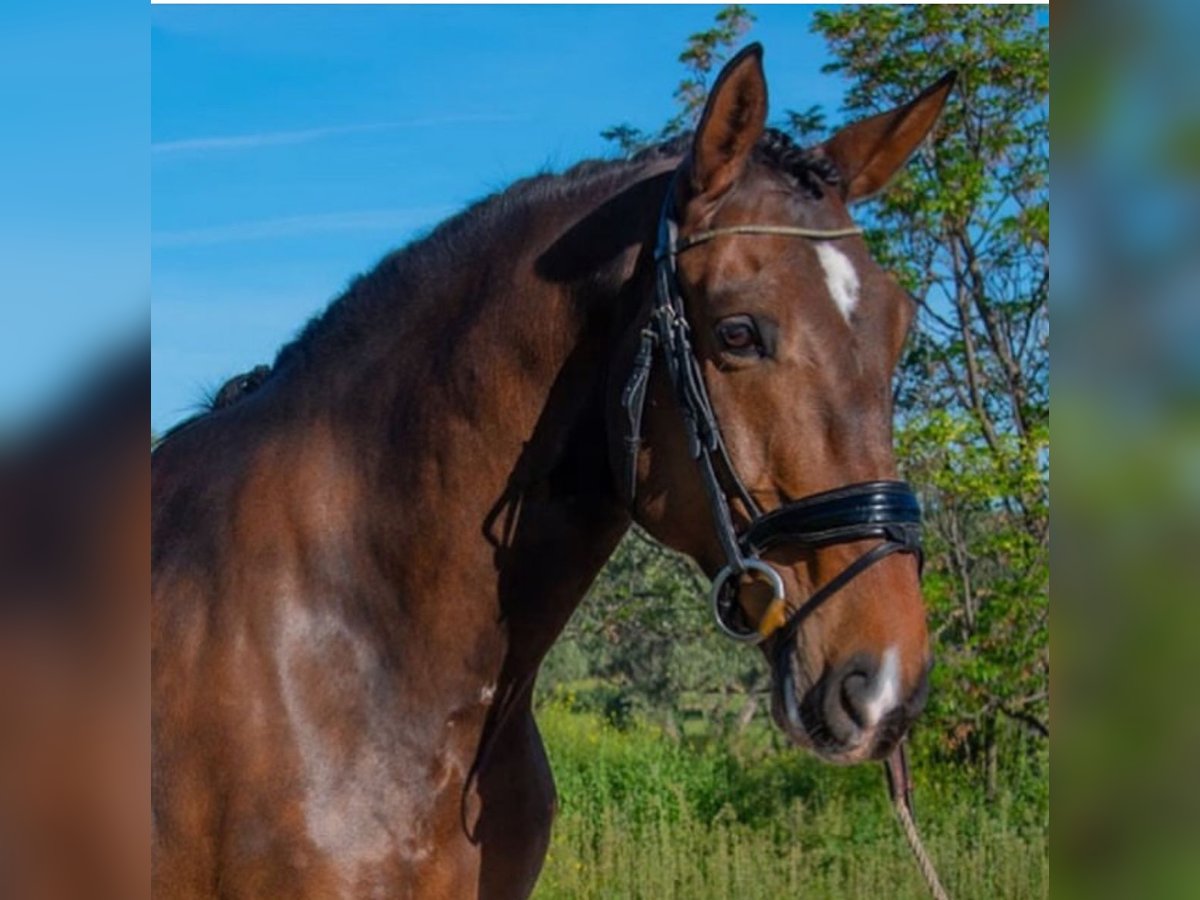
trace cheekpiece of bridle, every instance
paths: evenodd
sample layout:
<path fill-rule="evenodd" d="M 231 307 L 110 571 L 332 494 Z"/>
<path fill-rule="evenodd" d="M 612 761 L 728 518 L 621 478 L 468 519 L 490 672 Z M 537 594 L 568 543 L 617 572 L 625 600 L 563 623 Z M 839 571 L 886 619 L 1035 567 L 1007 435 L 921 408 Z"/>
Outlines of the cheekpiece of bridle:
<path fill-rule="evenodd" d="M 636 491 L 636 467 L 641 438 L 641 421 L 649 375 L 657 354 L 663 358 L 687 432 L 690 452 L 698 464 L 726 564 L 712 581 L 710 600 L 716 624 L 724 634 L 740 642 L 759 643 L 778 631 L 787 643 L 801 621 L 863 571 L 893 553 L 914 554 L 921 563 L 920 505 L 906 482 L 885 480 L 855 483 L 788 502 L 765 513 L 739 477 L 724 444 L 693 344 L 677 273 L 677 256 L 689 249 L 725 235 L 780 235 L 816 240 L 836 239 L 862 233 L 860 228 L 814 229 L 777 225 L 743 225 L 712 229 L 680 238 L 673 212 L 674 185 L 670 186 L 658 223 L 653 307 L 621 399 L 626 418 L 624 470 L 621 475 L 627 500 L 632 504 Z M 777 570 L 759 557 L 780 544 L 794 544 L 808 549 L 868 539 L 879 541 L 792 611 L 787 609 L 785 585 Z M 773 597 L 756 627 L 749 624 L 738 602 L 738 588 L 744 576 L 759 578 L 770 586 Z M 750 520 L 740 531 L 734 527 L 730 496 L 740 501 Z"/>

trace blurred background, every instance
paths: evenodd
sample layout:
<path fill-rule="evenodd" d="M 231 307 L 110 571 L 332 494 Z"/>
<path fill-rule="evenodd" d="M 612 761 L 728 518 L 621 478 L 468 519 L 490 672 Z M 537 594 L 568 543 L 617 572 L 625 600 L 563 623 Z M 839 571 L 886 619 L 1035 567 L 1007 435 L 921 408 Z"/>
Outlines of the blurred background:
<path fill-rule="evenodd" d="M 0 98 L 5 113 L 0 151 L 0 457 L 0 897 L 39 900 L 148 897 L 149 837 L 149 472 L 146 458 L 149 396 L 149 47 L 145 7 L 68 1 L 60 4 L 9 4 L 0 31 Z"/>
<path fill-rule="evenodd" d="M 149 272 L 149 59 L 146 11 L 132 4 L 97 4 L 66 0 L 52 9 L 34 3 L 17 3 L 6 9 L 4 29 L 0 30 L 0 100 L 5 111 L 0 154 L 0 262 L 6 296 L 0 307 L 0 436 L 47 409 L 55 399 L 77 387 L 112 348 L 126 343 L 147 328 L 150 283 Z"/>
<path fill-rule="evenodd" d="M 1056 271 L 1054 310 L 1059 337 L 1054 368 L 1056 439 L 1054 644 L 1059 663 L 1055 689 L 1055 892 L 1067 896 L 1192 897 L 1200 890 L 1200 774 L 1200 713 L 1192 692 L 1200 617 L 1200 570 L 1194 546 L 1200 534 L 1200 198 L 1200 95 L 1192 37 L 1200 26 L 1200 12 L 1194 4 L 1165 2 L 1134 5 L 1056 3 L 1053 19 L 1055 104 L 1054 136 Z"/>

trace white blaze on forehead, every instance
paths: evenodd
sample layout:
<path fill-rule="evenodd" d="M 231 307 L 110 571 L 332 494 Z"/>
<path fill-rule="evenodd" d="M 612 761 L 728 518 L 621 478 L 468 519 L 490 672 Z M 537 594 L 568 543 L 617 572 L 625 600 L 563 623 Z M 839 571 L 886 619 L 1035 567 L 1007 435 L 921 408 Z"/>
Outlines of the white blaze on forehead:
<path fill-rule="evenodd" d="M 847 255 L 830 243 L 816 243 L 816 249 L 819 260 L 825 273 L 828 291 L 844 317 L 848 320 L 857 303 L 859 295 L 859 278 L 851 261 Z"/>
<path fill-rule="evenodd" d="M 894 707 L 898 704 L 900 697 L 899 653 L 895 646 L 891 646 L 884 652 L 882 662 L 874 681 L 873 691 L 862 705 L 865 722 L 865 727 L 869 728 L 875 725 Z"/>

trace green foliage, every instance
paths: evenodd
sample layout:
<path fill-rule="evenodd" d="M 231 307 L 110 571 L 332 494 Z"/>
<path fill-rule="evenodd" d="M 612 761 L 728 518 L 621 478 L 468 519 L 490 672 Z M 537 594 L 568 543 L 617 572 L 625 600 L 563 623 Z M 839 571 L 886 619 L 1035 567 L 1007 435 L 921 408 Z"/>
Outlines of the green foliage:
<path fill-rule="evenodd" d="M 601 132 L 602 138 L 615 144 L 621 155 L 628 157 L 645 148 L 654 145 L 693 128 L 703 110 L 713 75 L 738 46 L 741 39 L 754 22 L 755 16 L 747 7 L 735 4 L 722 7 L 715 16 L 713 27 L 690 35 L 678 58 L 686 73 L 673 93 L 679 110 L 666 124 L 656 131 L 647 132 L 628 123 L 613 126 Z"/>
<path fill-rule="evenodd" d="M 674 95 L 680 110 L 662 130 L 662 136 L 666 138 L 693 128 L 703 110 L 713 74 L 737 46 L 743 35 L 749 30 L 756 17 L 746 6 L 728 5 L 719 10 L 715 17 L 715 27 L 690 35 L 685 50 L 678 56 L 687 73 L 677 88 Z"/>
<path fill-rule="evenodd" d="M 770 753 L 755 742 L 733 741 L 702 735 L 681 743 L 637 720 L 623 731 L 558 701 L 544 705 L 538 715 L 558 785 L 560 810 L 546 864 L 535 895 L 542 898 L 631 896 L 704 898 L 806 896 L 924 896 L 924 889 L 887 804 L 877 768 L 834 769 L 800 753 Z M 1049 793 L 1038 792 L 1036 775 L 1006 769 L 995 801 L 981 805 L 971 787 L 948 773 L 918 767 L 917 801 L 924 834 L 954 897 L 1031 897 L 1047 895 Z"/>
<path fill-rule="evenodd" d="M 953 67 L 960 79 L 932 138 L 882 196 L 855 210 L 879 262 L 893 272 L 917 302 L 917 318 L 896 385 L 898 459 L 905 476 L 919 488 L 927 516 L 925 589 L 937 662 L 929 707 L 913 738 L 919 765 L 984 797 L 1002 796 L 1005 764 L 1023 767 L 1033 785 L 1046 785 L 1049 724 L 1049 323 L 1048 33 L 1034 8 L 1021 6 L 862 6 L 815 10 L 812 27 L 827 39 L 834 60 L 827 68 L 847 80 L 843 121 L 853 121 L 906 102 Z M 576 709 L 589 710 L 622 728 L 654 720 L 685 748 L 698 730 L 722 742 L 754 734 L 763 751 L 782 748 L 762 723 L 768 672 L 757 654 L 719 639 L 708 621 L 703 584 L 689 563 L 633 534 L 621 546 L 547 662 L 542 697 L 570 695 Z M 750 15 L 732 7 L 715 28 L 691 37 L 681 59 L 689 71 L 677 93 L 681 112 L 658 133 L 621 126 L 606 133 L 627 153 L 689 125 L 700 108 L 712 73 L 752 21 Z M 831 132 L 825 111 L 812 106 L 803 112 L 786 111 L 783 126 L 804 142 L 819 141 Z M 1012 794 L 1025 810 L 1040 808 L 1035 787 Z"/>
<path fill-rule="evenodd" d="M 674 729 L 689 716 L 735 717 L 765 683 L 765 666 L 756 654 L 749 653 L 714 634 L 704 602 L 705 580 L 690 562 L 657 544 L 635 529 L 626 537 L 570 623 L 543 668 L 541 683 L 548 691 L 568 681 L 575 682 L 575 704 L 604 714 L 615 724 L 625 724 L 635 713 L 655 717 Z"/>
<path fill-rule="evenodd" d="M 946 410 L 936 410 L 911 416 L 898 431 L 898 450 L 909 478 L 921 485 L 925 499 L 927 564 L 924 586 L 938 657 L 928 715 L 940 727 L 943 749 L 965 758 L 985 761 L 993 751 L 996 716 L 1004 715 L 1029 727 L 1031 736 L 1048 737 L 1049 619 L 1047 532 L 1049 511 L 1047 477 L 1044 469 L 1048 445 L 1047 429 L 1039 427 L 1025 438 L 1004 434 L 994 448 L 985 441 L 972 417 Z"/>
<path fill-rule="evenodd" d="M 915 332 L 902 362 L 897 390 L 898 456 L 906 476 L 920 488 L 926 509 L 928 566 L 925 586 L 939 663 L 928 715 L 941 732 L 943 750 L 980 764 L 989 785 L 993 785 L 999 718 L 1020 723 L 1033 742 L 1048 737 L 1049 328 L 1048 313 L 1049 267 L 1048 31 L 1032 7 L 862 6 L 815 12 L 813 29 L 825 36 L 836 59 L 825 68 L 850 80 L 843 111 L 852 120 L 898 106 L 952 68 L 960 73 L 956 88 L 931 139 L 890 187 L 862 213 L 874 254 L 912 293 L 919 307 Z"/>
<path fill-rule="evenodd" d="M 641 130 L 627 123 L 623 123 L 603 130 L 600 136 L 605 140 L 616 144 L 622 156 L 630 157 L 644 147 L 652 143 L 651 139 Z"/>
<path fill-rule="evenodd" d="M 929 143 L 869 209 L 873 250 L 913 294 L 920 307 L 919 330 L 900 381 L 902 406 L 965 409 L 978 419 L 986 440 L 1006 431 L 1021 434 L 1048 420 L 1049 155 L 1048 32 L 1031 7 L 867 7 L 815 12 L 814 29 L 826 36 L 836 60 L 825 68 L 851 80 L 843 109 L 848 120 L 870 115 L 905 102 L 951 68 L 960 73 L 954 93 Z"/>
<path fill-rule="evenodd" d="M 802 145 L 810 145 L 818 142 L 826 136 L 828 130 L 825 111 L 818 105 L 812 105 L 803 111 L 785 110 L 784 121 L 780 126 L 784 131 L 790 134 L 795 141 Z"/>

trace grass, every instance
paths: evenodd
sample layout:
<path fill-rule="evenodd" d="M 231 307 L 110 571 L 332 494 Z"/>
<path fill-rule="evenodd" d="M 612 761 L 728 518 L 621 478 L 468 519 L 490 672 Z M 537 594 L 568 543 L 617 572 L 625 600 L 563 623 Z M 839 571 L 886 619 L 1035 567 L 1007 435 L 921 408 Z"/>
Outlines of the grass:
<path fill-rule="evenodd" d="M 538 715 L 558 785 L 560 812 L 535 898 L 648 898 L 909 897 L 925 897 L 923 885 L 892 816 L 878 767 L 832 768 L 799 753 L 766 753 L 760 740 L 737 746 L 697 739 L 679 743 L 644 723 L 620 731 L 598 716 L 550 703 Z M 957 898 L 1039 897 L 1048 895 L 1048 791 L 1003 789 L 994 802 L 986 802 L 961 777 L 922 782 L 918 777 L 917 812 L 924 837 L 950 893 Z"/>

